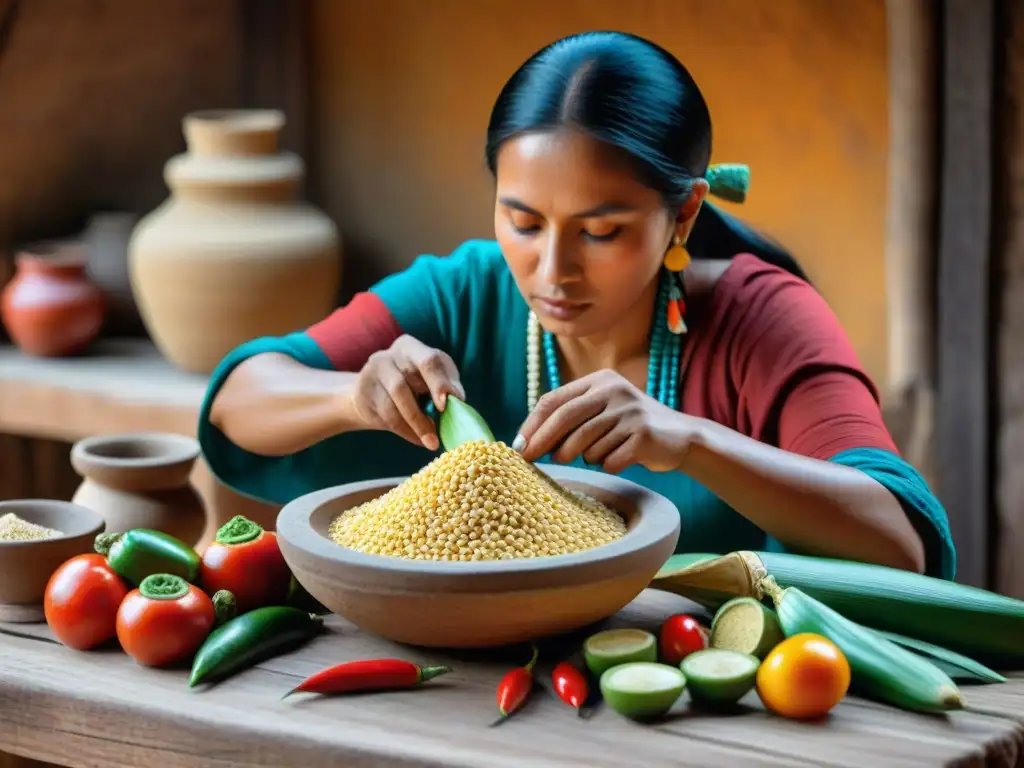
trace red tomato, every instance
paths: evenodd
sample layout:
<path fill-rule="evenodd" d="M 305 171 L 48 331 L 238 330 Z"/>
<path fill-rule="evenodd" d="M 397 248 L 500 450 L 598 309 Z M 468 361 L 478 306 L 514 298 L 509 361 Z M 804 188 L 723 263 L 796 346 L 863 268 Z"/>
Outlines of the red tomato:
<path fill-rule="evenodd" d="M 659 638 L 659 651 L 663 662 L 676 667 L 689 655 L 706 647 L 705 638 L 698 622 L 693 618 L 684 614 L 678 614 L 670 617 L 664 622 L 661 628 Z"/>
<path fill-rule="evenodd" d="M 204 592 L 182 580 L 187 589 L 182 596 L 170 598 L 147 597 L 139 588 L 129 593 L 118 610 L 116 626 L 117 636 L 125 652 L 140 664 L 147 666 L 163 666 L 192 656 L 212 630 L 215 622 L 215 610 L 211 599 Z"/>
<path fill-rule="evenodd" d="M 285 604 L 289 591 L 291 572 L 280 551 L 276 536 L 273 532 L 263 531 L 255 538 L 247 542 L 230 544 L 213 541 L 202 555 L 201 578 L 204 589 L 210 596 L 221 590 L 229 590 L 234 597 L 240 614 L 262 606 Z"/>
<path fill-rule="evenodd" d="M 79 650 L 87 650 L 113 639 L 116 635 L 116 618 L 119 607 L 129 590 L 128 585 L 109 566 L 105 557 L 99 554 L 83 554 L 67 560 L 51 575 L 44 593 L 44 613 L 47 624 L 65 646 Z"/>

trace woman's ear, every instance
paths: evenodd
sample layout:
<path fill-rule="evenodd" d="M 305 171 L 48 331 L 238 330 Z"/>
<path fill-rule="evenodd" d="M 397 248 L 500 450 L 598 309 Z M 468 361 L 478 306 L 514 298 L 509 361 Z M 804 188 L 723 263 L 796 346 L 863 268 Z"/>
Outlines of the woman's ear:
<path fill-rule="evenodd" d="M 709 192 L 709 184 L 705 179 L 700 178 L 693 181 L 690 195 L 680 208 L 676 220 L 676 233 L 682 242 L 686 242 L 694 225 L 699 211 Z"/>

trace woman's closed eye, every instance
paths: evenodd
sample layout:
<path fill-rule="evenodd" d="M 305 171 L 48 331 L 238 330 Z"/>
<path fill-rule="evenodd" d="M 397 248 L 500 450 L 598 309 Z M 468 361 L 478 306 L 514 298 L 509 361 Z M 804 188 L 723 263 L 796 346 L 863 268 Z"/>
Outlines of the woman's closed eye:
<path fill-rule="evenodd" d="M 583 234 L 589 239 L 596 242 L 607 242 L 612 240 L 619 235 L 622 230 L 622 226 L 614 226 L 610 228 L 601 228 L 596 231 L 584 229 Z"/>
<path fill-rule="evenodd" d="M 521 235 L 529 235 L 534 234 L 540 231 L 540 226 L 536 224 L 522 224 L 518 223 L 514 220 L 511 220 L 510 223 L 514 231 Z"/>
<path fill-rule="evenodd" d="M 607 227 L 589 229 L 585 228 L 580 230 L 582 236 L 594 242 L 607 242 L 612 240 L 620 234 L 622 230 L 622 226 Z M 517 220 L 514 218 L 510 218 L 510 225 L 516 233 L 526 236 L 535 234 L 541 231 L 542 226 L 534 221 Z"/>

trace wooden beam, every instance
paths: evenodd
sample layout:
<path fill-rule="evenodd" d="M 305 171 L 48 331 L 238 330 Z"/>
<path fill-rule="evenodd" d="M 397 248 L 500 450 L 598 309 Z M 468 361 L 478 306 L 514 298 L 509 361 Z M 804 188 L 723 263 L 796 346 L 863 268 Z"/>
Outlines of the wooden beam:
<path fill-rule="evenodd" d="M 298 154 L 310 164 L 309 74 L 310 70 L 309 20 L 310 12 L 308 0 L 243 0 L 239 4 L 242 35 L 242 59 L 240 89 L 243 107 L 280 109 L 286 114 L 287 122 L 282 137 L 282 146 Z"/>
<path fill-rule="evenodd" d="M 994 358 L 992 340 L 992 230 L 994 125 L 993 112 L 996 47 L 996 0 L 942 0 L 942 51 L 939 232 L 937 290 L 938 333 L 936 435 L 938 493 L 947 510 L 958 551 L 958 581 L 984 587 L 991 586 L 994 562 L 990 555 L 993 530 L 993 441 L 992 404 Z"/>

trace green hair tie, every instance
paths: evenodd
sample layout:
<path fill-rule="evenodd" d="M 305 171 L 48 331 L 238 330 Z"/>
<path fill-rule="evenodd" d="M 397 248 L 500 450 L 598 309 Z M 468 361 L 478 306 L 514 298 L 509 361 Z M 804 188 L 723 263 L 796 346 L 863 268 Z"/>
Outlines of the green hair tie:
<path fill-rule="evenodd" d="M 736 203 L 741 203 L 745 202 L 750 182 L 750 171 L 748 165 L 732 163 L 710 165 L 704 177 L 709 185 L 709 194 Z"/>

